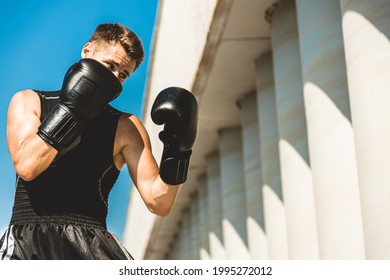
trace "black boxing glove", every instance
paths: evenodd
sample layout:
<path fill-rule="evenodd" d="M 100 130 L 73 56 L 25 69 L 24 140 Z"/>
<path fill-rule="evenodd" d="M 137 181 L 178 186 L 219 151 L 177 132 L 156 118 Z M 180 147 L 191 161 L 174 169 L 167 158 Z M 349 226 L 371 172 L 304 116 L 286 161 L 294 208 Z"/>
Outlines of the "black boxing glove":
<path fill-rule="evenodd" d="M 190 157 L 192 153 L 192 148 L 195 142 L 197 134 L 198 110 L 197 102 L 194 96 L 188 91 L 182 88 L 176 87 L 170 87 L 160 92 L 156 98 L 151 111 L 151 117 L 154 123 L 160 125 L 165 124 L 163 131 L 160 132 L 159 137 L 163 143 L 164 147 L 160 165 L 160 177 L 166 184 L 176 185 L 184 183 L 187 179 Z"/>
<path fill-rule="evenodd" d="M 82 132 L 85 123 L 91 120 L 107 106 L 109 102 L 116 98 L 122 90 L 122 85 L 112 72 L 98 61 L 91 59 L 82 59 L 70 67 L 64 78 L 61 91 L 59 97 L 59 102 L 45 118 L 38 129 L 37 134 L 45 141 L 59 151 L 72 145 Z"/>

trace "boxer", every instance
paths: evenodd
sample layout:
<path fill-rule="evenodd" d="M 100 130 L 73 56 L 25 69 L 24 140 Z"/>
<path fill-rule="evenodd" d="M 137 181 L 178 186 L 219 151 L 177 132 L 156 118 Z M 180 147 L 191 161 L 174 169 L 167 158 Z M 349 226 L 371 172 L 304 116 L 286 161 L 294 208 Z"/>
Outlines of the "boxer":
<path fill-rule="evenodd" d="M 131 255 L 107 229 L 108 197 L 121 169 L 126 165 L 132 180 L 149 211 L 157 215 L 164 216 L 169 214 L 182 184 L 187 180 L 189 162 L 197 133 L 197 102 L 193 95 L 183 88 L 171 87 L 159 92 L 150 114 L 155 123 L 164 126 L 159 136 L 164 146 L 161 162 L 159 167 L 152 153 L 148 133 L 139 119 L 135 115 L 119 111 L 108 104 L 121 93 L 122 85 L 143 61 L 144 54 L 141 41 L 132 31 L 120 24 L 100 24 L 81 51 L 81 60 L 72 65 L 66 73 L 60 91 L 23 90 L 14 95 L 9 103 L 7 126 L 7 143 L 16 173 L 16 192 L 10 225 L 0 241 L 0 259 L 132 259 Z"/>

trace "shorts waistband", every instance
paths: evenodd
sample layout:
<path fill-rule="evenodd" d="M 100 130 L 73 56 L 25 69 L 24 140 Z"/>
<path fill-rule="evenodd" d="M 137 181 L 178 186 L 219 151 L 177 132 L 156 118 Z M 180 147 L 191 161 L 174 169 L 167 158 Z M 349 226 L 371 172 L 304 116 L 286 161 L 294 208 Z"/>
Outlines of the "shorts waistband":
<path fill-rule="evenodd" d="M 35 215 L 14 215 L 12 216 L 10 224 L 17 225 L 23 224 L 38 223 L 66 224 L 71 224 L 81 226 L 91 227 L 103 229 L 106 229 L 106 223 L 100 221 L 92 217 L 75 214 L 69 214 L 65 215 L 41 215 L 43 216 Z"/>

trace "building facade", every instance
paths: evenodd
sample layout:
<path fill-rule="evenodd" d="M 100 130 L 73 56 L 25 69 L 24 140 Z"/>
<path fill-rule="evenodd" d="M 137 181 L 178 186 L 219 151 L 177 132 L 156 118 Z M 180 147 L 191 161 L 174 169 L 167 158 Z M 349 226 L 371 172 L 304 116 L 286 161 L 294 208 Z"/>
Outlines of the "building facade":
<path fill-rule="evenodd" d="M 151 137 L 153 152 L 159 160 L 163 147 L 157 136 L 161 129 L 151 121 L 150 110 L 156 95 L 168 86 L 180 86 L 192 91 L 199 103 L 199 130 L 191 161 L 189 178 L 181 190 L 171 215 L 161 218 L 149 213 L 135 188 L 132 189 L 124 235 L 124 244 L 136 259 L 390 259 L 390 0 L 160 0 L 143 111 L 143 121 Z"/>

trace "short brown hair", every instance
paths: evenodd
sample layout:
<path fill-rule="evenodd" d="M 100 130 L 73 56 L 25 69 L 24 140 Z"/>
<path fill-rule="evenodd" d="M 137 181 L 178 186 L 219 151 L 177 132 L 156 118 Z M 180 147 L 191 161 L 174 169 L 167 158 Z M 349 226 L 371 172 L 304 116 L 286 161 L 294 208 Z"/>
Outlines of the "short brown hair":
<path fill-rule="evenodd" d="M 119 42 L 126 52 L 128 56 L 136 61 L 134 72 L 142 62 L 144 58 L 144 52 L 141 40 L 137 36 L 135 33 L 123 25 L 116 23 L 105 23 L 97 26 L 97 27 L 88 42 L 96 42 L 117 43 Z"/>

